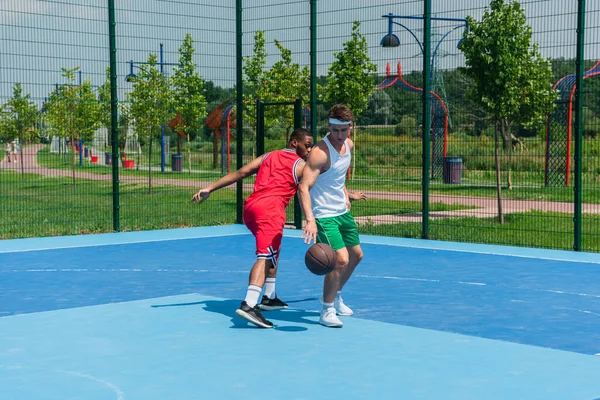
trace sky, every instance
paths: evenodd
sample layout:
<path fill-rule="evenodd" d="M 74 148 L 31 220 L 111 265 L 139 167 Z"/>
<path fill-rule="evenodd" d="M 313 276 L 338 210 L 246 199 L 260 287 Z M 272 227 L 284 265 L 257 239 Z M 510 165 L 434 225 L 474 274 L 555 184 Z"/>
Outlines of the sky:
<path fill-rule="evenodd" d="M 106 0 L 0 0 L 0 104 L 11 96 L 14 83 L 19 82 L 39 105 L 53 89 L 56 83 L 64 83 L 60 68 L 80 67 L 83 79 L 90 79 L 93 85 L 101 85 L 105 78 L 105 69 L 109 63 L 108 10 Z M 130 68 L 129 60 L 134 60 L 134 70 L 152 53 L 159 54 L 162 43 L 165 74 L 169 74 L 178 59 L 178 49 L 185 35 L 190 32 L 194 40 L 196 51 L 194 60 L 202 76 L 220 86 L 231 87 L 235 84 L 235 0 L 116 0 L 118 81 L 120 101 L 131 87 L 124 79 Z M 422 0 L 319 0 L 317 4 L 318 43 L 317 50 L 318 75 L 325 75 L 336 51 L 340 51 L 349 38 L 353 20 L 361 21 L 361 33 L 367 38 L 370 57 L 383 75 L 388 61 L 394 66 L 400 61 L 405 72 L 422 69 L 422 57 L 418 44 L 406 29 L 394 25 L 394 33 L 400 38 L 401 46 L 397 48 L 381 48 L 378 43 L 388 30 L 387 21 L 382 15 L 390 13 L 400 16 L 422 15 Z M 267 38 L 268 65 L 272 65 L 280 57 L 273 41 L 278 40 L 292 51 L 294 60 L 302 65 L 309 65 L 309 0 L 244 0 L 243 21 L 243 52 L 246 57 L 252 53 L 253 36 L 256 30 L 264 30 Z M 575 58 L 577 0 L 522 0 L 522 5 L 544 57 Z M 433 17 L 464 18 L 469 15 L 479 20 L 490 0 L 432 0 Z M 587 1 L 585 59 L 600 59 L 600 1 Z M 464 64 L 464 58 L 456 46 L 462 34 L 462 28 L 456 30 L 442 41 L 437 56 L 438 68 L 451 69 Z M 397 22 L 402 23 L 418 37 L 422 37 L 422 20 L 396 18 Z M 457 25 L 453 22 L 433 22 L 434 43 L 446 32 Z"/>

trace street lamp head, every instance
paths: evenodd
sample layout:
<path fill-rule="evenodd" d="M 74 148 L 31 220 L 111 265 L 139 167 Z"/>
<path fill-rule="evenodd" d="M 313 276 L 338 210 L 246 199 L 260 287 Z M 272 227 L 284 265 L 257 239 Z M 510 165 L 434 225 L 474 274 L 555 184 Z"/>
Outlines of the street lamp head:
<path fill-rule="evenodd" d="M 126 75 L 125 80 L 127 82 L 133 82 L 137 79 L 137 75 L 133 73 L 129 73 L 131 74 Z"/>
<path fill-rule="evenodd" d="M 392 33 L 387 33 L 382 39 L 380 43 L 381 46 L 385 48 L 390 47 L 399 47 L 400 45 L 400 41 L 398 37 L 394 34 Z"/>
<path fill-rule="evenodd" d="M 130 70 L 129 74 L 125 77 L 126 82 L 133 82 L 136 80 L 137 76 L 134 72 L 133 70 L 134 66 L 134 63 L 132 59 L 129 64 L 130 64 Z"/>

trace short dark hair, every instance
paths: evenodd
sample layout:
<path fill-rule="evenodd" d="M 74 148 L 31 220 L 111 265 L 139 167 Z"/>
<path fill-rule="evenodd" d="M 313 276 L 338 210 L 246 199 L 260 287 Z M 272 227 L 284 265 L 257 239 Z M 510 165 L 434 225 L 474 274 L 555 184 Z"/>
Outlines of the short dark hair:
<path fill-rule="evenodd" d="M 355 118 L 352 112 L 348 106 L 344 104 L 337 104 L 330 108 L 328 115 L 328 118 L 332 118 L 340 120 L 345 122 L 350 121 L 354 121 Z"/>
<path fill-rule="evenodd" d="M 291 143 L 292 140 L 302 141 L 307 135 L 311 137 L 311 132 L 304 128 L 296 128 L 291 134 L 289 138 L 288 143 Z"/>

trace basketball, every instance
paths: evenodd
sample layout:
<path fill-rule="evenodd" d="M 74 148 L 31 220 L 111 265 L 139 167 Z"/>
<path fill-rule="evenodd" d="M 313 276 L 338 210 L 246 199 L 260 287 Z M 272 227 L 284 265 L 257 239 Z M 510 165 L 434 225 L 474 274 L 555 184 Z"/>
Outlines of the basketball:
<path fill-rule="evenodd" d="M 335 268 L 336 258 L 335 250 L 330 246 L 324 243 L 317 243 L 308 248 L 305 257 L 305 263 L 307 268 L 315 275 L 325 275 L 330 272 Z"/>

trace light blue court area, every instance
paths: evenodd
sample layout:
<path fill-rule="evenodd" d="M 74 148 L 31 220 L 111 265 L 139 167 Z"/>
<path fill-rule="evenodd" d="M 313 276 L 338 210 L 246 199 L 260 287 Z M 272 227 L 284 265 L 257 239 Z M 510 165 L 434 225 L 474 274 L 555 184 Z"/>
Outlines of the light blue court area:
<path fill-rule="evenodd" d="M 600 399 L 600 317 L 600 264 L 599 255 L 366 236 L 362 237 L 365 259 L 343 292 L 345 300 L 354 310 L 356 316 L 343 318 L 343 329 L 324 328 L 317 323 L 322 278 L 311 275 L 302 264 L 306 247 L 295 230 L 286 230 L 277 283 L 278 294 L 291 305 L 289 310 L 264 312 L 276 327 L 267 331 L 246 324 L 234 314 L 245 294 L 254 248 L 253 238 L 243 226 L 222 227 L 6 241 L 0 242 L 0 400 L 72 399 L 170 399 Z"/>

